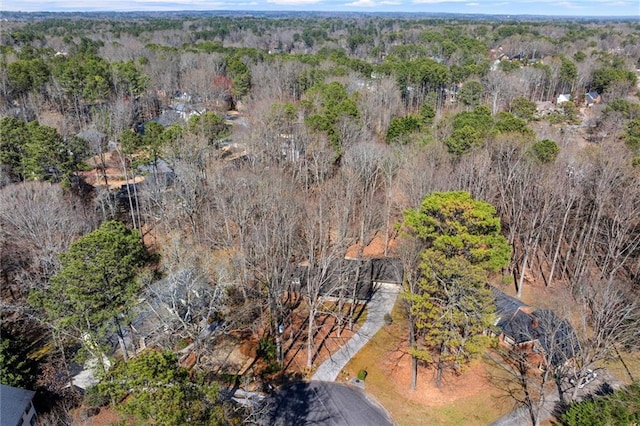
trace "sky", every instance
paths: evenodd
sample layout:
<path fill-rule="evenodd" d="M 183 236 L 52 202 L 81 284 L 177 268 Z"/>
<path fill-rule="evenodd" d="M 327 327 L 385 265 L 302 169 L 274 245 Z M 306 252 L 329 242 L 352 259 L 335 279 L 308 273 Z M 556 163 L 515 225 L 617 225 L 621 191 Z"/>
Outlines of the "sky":
<path fill-rule="evenodd" d="M 71 11 L 161 11 L 184 10 L 207 10 L 312 11 L 390 12 L 464 13 L 482 14 L 517 15 L 577 16 L 625 16 L 640 17 L 640 0 L 236 0 L 224 1 L 194 0 L 13 0 L 0 0 L 0 10 L 33 12 L 34 11 L 66 12 Z"/>

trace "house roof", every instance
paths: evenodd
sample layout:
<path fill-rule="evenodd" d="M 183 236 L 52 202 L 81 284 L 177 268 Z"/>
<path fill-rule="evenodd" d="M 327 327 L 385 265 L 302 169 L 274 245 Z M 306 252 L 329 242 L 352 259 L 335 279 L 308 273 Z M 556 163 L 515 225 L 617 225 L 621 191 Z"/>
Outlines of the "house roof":
<path fill-rule="evenodd" d="M 155 165 L 151 164 L 144 165 L 138 166 L 138 170 L 144 173 L 152 174 L 156 173 L 167 174 L 173 174 L 174 172 L 170 165 L 166 161 L 162 159 L 158 159 L 155 163 Z"/>
<path fill-rule="evenodd" d="M 36 392 L 5 385 L 0 385 L 0 413 L 2 414 L 0 417 L 0 426 L 15 426 L 22 417 L 25 411 L 28 407 Z"/>
<path fill-rule="evenodd" d="M 368 299 L 372 293 L 374 283 L 390 283 L 401 284 L 403 272 L 402 265 L 399 259 L 386 258 L 360 260 L 346 259 L 336 259 L 320 266 L 311 267 L 305 266 L 292 266 L 288 273 L 288 278 L 292 284 L 292 291 L 307 292 L 307 285 L 312 279 L 313 286 L 318 285 L 320 294 L 327 296 L 339 297 L 341 293 L 349 297 L 355 288 L 357 298 L 361 300 Z M 345 282 L 346 286 L 339 286 L 340 282 Z"/>
<path fill-rule="evenodd" d="M 523 302 L 516 298 L 509 296 L 497 288 L 492 286 L 490 286 L 492 292 L 494 297 L 496 308 L 495 314 L 499 318 L 498 322 L 498 326 L 500 326 L 500 323 L 507 320 L 511 317 L 521 308 L 526 306 Z"/>
<path fill-rule="evenodd" d="M 550 358 L 548 361 L 554 366 L 563 365 L 567 360 L 574 358 L 580 347 L 576 333 L 568 321 L 558 318 L 553 311 L 542 309 L 529 313 L 518 309 L 515 314 L 500 324 L 504 334 L 514 340 L 516 344 L 538 341 L 545 352 Z"/>
<path fill-rule="evenodd" d="M 166 110 L 162 112 L 160 116 L 152 118 L 150 121 L 154 121 L 160 124 L 165 127 L 173 125 L 182 121 L 180 113 L 174 110 Z"/>
<path fill-rule="evenodd" d="M 597 92 L 593 91 L 585 94 L 585 100 L 590 103 L 592 103 L 596 101 L 600 96 L 601 95 Z"/>
<path fill-rule="evenodd" d="M 572 97 L 572 95 L 570 94 L 559 94 L 557 98 L 557 103 L 559 103 L 571 101 Z"/>
<path fill-rule="evenodd" d="M 375 258 L 370 260 L 371 264 L 371 277 L 373 282 L 379 282 L 401 284 L 403 280 L 403 266 L 401 260 L 397 258 Z"/>
<path fill-rule="evenodd" d="M 313 290 L 317 289 L 320 295 L 332 297 L 338 297 L 341 295 L 349 297 L 355 288 L 356 298 L 361 300 L 368 299 L 371 294 L 373 282 L 371 278 L 372 270 L 370 261 L 362 262 L 341 259 L 336 259 L 320 266 L 302 266 L 294 267 L 292 274 L 292 287 L 294 291 L 298 291 L 304 294 L 309 293 L 309 285 Z"/>
<path fill-rule="evenodd" d="M 540 309 L 531 312 L 531 308 L 518 299 L 509 296 L 494 286 L 490 286 L 494 297 L 496 308 L 496 314 L 498 318 L 497 325 L 505 335 L 510 337 L 517 344 L 534 341 L 538 341 L 546 353 L 551 355 L 550 363 L 554 366 L 561 365 L 573 357 L 581 349 L 575 331 L 567 320 L 560 319 L 552 310 Z"/>
<path fill-rule="evenodd" d="M 539 340 L 545 330 L 539 326 L 538 322 L 534 316 L 521 310 L 517 310 L 512 316 L 499 323 L 504 334 L 508 336 L 514 340 L 516 344 Z"/>
<path fill-rule="evenodd" d="M 107 135 L 104 133 L 99 131 L 94 127 L 92 126 L 80 132 L 76 136 L 87 141 L 94 143 L 100 143 L 106 141 Z"/>
<path fill-rule="evenodd" d="M 539 328 L 541 328 L 539 340 L 546 353 L 551 355 L 550 363 L 554 366 L 562 365 L 568 360 L 574 357 L 580 350 L 580 345 L 574 329 L 568 321 L 558 318 L 553 311 L 540 309 L 542 310 L 535 310 L 533 314 L 539 322 Z"/>

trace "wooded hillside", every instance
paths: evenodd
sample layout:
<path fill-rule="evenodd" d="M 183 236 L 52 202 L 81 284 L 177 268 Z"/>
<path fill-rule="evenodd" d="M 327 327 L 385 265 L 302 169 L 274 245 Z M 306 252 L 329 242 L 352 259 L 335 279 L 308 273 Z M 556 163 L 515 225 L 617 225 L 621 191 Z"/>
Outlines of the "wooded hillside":
<path fill-rule="evenodd" d="M 549 21 L 436 19 L 354 15 L 314 17 L 184 16 L 155 18 L 112 15 L 8 19 L 0 32 L 0 283 L 2 290 L 2 359 L 17 364 L 16 354 L 26 353 L 34 365 L 7 383 L 63 395 L 74 356 L 118 351 L 118 358 L 136 354 L 148 346 L 178 351 L 188 346 L 194 382 L 210 384 L 215 341 L 232 336 L 249 343 L 271 372 L 283 369 L 283 330 L 303 337 L 308 369 L 312 369 L 320 348 L 314 338 L 326 318 L 333 317 L 341 330 L 353 328 L 359 310 L 353 270 L 342 266 L 345 256 L 361 260 L 371 255 L 370 244 L 376 242 L 374 257 L 403 258 L 406 286 L 427 275 L 415 250 L 432 250 L 432 240 L 409 249 L 401 224 L 409 211 L 419 211 L 427 195 L 457 191 L 495 209 L 496 229 L 510 247 L 511 256 L 483 275 L 470 266 L 466 269 L 479 293 L 483 277 L 520 295 L 524 285 L 567 287 L 571 299 L 558 302 L 591 351 L 580 358 L 582 370 L 613 355 L 613 350 L 630 351 L 638 349 L 638 331 L 640 278 L 640 25 L 637 21 L 559 20 Z M 118 227 L 132 246 L 91 273 L 91 283 L 74 275 L 86 258 L 104 252 L 88 243 L 98 234 L 116 245 L 119 237 L 104 234 L 106 227 Z M 443 269 L 455 256 L 438 247 L 429 258 Z M 233 409 L 201 409 L 216 418 L 233 417 Z M 163 325 L 152 326 L 142 318 L 153 308 Z M 101 285 L 126 289 L 93 298 Z M 56 417 L 68 423 L 68 405 L 59 404 Z M 127 267 L 123 281 L 109 267 Z M 338 295 L 329 306 L 323 295 Z M 485 265 L 469 254 L 469 264 Z M 491 324 L 489 316 L 477 324 Z"/>

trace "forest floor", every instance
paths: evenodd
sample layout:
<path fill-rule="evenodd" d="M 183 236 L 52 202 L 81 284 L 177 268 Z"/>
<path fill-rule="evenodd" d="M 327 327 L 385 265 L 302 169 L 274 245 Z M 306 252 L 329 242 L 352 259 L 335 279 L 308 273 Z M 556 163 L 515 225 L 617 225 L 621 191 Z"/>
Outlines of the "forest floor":
<path fill-rule="evenodd" d="M 366 318 L 366 307 L 358 305 L 355 311 L 357 316 L 352 328 L 346 323 L 340 324 L 336 316 L 329 314 L 322 314 L 318 315 L 316 323 L 319 327 L 314 337 L 314 346 L 316 353 L 313 359 L 312 367 L 307 367 L 308 348 L 307 339 L 308 315 L 304 309 L 297 310 L 294 316 L 293 330 L 297 330 L 297 333 L 291 333 L 291 327 L 287 327 L 283 334 L 284 363 L 287 374 L 306 378 L 310 378 L 315 369 L 347 342 L 358 330 Z M 350 306 L 346 305 L 343 310 L 348 310 Z"/>

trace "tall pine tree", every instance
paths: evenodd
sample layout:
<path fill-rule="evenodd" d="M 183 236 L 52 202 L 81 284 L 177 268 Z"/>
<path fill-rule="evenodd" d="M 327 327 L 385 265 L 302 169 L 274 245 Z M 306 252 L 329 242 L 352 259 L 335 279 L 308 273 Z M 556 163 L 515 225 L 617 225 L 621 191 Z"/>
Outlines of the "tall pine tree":
<path fill-rule="evenodd" d="M 52 324 L 57 328 L 77 337 L 93 356 L 103 356 L 102 345 L 111 334 L 116 331 L 126 357 L 126 349 L 123 344 L 121 328 L 121 316 L 126 313 L 135 301 L 139 287 L 136 277 L 140 267 L 143 266 L 148 257 L 140 235 L 137 231 L 129 229 L 120 222 L 109 221 L 103 223 L 98 229 L 80 238 L 71 244 L 69 250 L 60 256 L 61 270 L 51 278 L 51 285 L 47 291 L 32 295 L 30 299 L 44 308 Z"/>
<path fill-rule="evenodd" d="M 417 284 L 406 295 L 411 322 L 412 356 L 436 368 L 436 384 L 440 386 L 443 373 L 446 369 L 458 370 L 482 351 L 489 340 L 483 335 L 492 323 L 493 305 L 490 290 L 486 288 L 487 272 L 500 269 L 508 264 L 511 252 L 507 241 L 500 233 L 500 222 L 494 207 L 487 203 L 473 199 L 467 192 L 437 192 L 425 197 L 419 209 L 405 211 L 402 228 L 406 237 L 417 240 L 423 248 Z"/>

